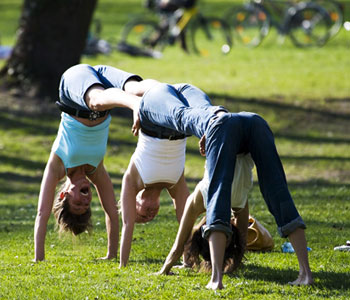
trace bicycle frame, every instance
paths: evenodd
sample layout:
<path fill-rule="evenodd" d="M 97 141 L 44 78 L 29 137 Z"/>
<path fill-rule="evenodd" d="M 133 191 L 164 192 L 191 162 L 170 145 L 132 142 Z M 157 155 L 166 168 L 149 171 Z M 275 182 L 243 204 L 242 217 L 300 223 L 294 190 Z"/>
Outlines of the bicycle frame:
<path fill-rule="evenodd" d="M 186 9 L 185 8 L 181 18 L 179 19 L 177 23 L 174 27 L 175 28 L 169 30 L 172 34 L 176 34 L 179 35 L 184 30 L 191 20 L 195 16 L 198 14 L 199 10 L 197 6 L 194 6 L 194 7 Z"/>
<path fill-rule="evenodd" d="M 176 40 L 179 40 L 184 51 L 188 52 L 187 41 L 189 42 L 191 50 L 198 54 L 205 55 L 212 53 L 220 52 L 225 54 L 230 51 L 232 44 L 228 25 L 218 17 L 207 17 L 200 14 L 197 4 L 190 8 L 180 8 L 170 13 L 169 12 L 156 10 L 156 14 L 157 20 L 148 18 L 143 16 L 130 21 L 124 27 L 121 40 L 118 44 L 118 50 L 134 55 L 140 55 L 155 56 L 154 53 L 156 52 L 159 57 L 165 46 L 174 44 Z M 218 47 L 213 47 L 216 41 Z"/>

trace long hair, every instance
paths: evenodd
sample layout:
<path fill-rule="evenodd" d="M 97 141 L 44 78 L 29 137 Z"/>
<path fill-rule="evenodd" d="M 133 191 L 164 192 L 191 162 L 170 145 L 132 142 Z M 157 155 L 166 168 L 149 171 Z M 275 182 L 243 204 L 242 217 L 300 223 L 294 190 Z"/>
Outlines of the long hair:
<path fill-rule="evenodd" d="M 91 232 L 92 228 L 91 217 L 91 208 L 89 207 L 85 213 L 80 215 L 76 215 L 70 212 L 69 205 L 68 196 L 61 198 L 60 195 L 65 189 L 66 184 L 64 183 L 60 188 L 57 194 L 52 211 L 56 219 L 57 226 L 60 233 L 61 232 L 68 231 L 75 235 L 79 234 L 86 231 Z"/>
<path fill-rule="evenodd" d="M 201 230 L 206 221 L 205 215 L 200 222 L 194 227 L 190 238 L 186 244 L 184 249 L 185 261 L 194 268 L 198 268 L 200 272 L 201 271 L 206 272 L 211 272 L 211 265 L 209 243 L 207 240 L 202 237 Z M 223 271 L 226 273 L 230 273 L 237 269 L 240 265 L 244 256 L 244 252 L 245 248 L 242 243 L 242 239 L 238 230 L 231 222 L 231 227 L 233 232 L 230 244 L 226 247 L 224 256 Z"/>

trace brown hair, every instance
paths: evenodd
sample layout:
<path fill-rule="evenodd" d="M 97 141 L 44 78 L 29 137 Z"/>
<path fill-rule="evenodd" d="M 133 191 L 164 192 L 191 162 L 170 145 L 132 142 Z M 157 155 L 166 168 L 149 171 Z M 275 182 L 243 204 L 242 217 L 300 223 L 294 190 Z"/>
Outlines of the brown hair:
<path fill-rule="evenodd" d="M 211 265 L 209 245 L 208 241 L 202 237 L 201 230 L 206 221 L 205 215 L 200 222 L 194 227 L 190 238 L 186 244 L 184 252 L 185 257 L 185 261 L 194 268 L 199 268 L 199 271 L 207 272 L 211 272 Z M 223 271 L 226 273 L 230 273 L 237 269 L 240 265 L 244 256 L 244 251 L 245 247 L 242 243 L 242 239 L 238 230 L 231 222 L 231 227 L 233 232 L 230 243 L 225 250 L 224 258 Z M 204 259 L 201 261 L 200 256 Z"/>
<path fill-rule="evenodd" d="M 79 234 L 86 231 L 91 232 L 92 228 L 91 219 L 91 210 L 90 206 L 84 214 L 78 215 L 71 213 L 69 209 L 69 203 L 67 195 L 61 199 L 61 192 L 64 192 L 66 183 L 64 183 L 60 188 L 57 194 L 52 211 L 56 219 L 57 225 L 59 232 L 69 231 L 75 235 Z"/>

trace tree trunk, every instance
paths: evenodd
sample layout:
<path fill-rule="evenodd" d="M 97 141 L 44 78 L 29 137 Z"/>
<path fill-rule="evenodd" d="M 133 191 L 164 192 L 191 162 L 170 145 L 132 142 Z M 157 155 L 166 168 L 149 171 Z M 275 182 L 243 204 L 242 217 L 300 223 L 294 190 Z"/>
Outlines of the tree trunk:
<path fill-rule="evenodd" d="M 18 31 L 17 41 L 14 47 L 11 55 L 4 67 L 0 72 L 1 80 L 7 88 L 15 88 L 22 92 L 30 95 L 48 97 L 52 99 L 57 97 L 57 93 L 60 77 L 65 70 L 71 66 L 79 63 L 81 54 L 84 49 L 89 27 L 97 1 L 98 0 L 24 0 L 23 8 Z"/>

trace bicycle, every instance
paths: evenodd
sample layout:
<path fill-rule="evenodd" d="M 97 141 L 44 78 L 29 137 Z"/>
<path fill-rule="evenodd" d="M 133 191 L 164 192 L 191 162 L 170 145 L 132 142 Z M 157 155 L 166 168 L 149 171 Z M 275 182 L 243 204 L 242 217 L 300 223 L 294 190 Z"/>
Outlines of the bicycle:
<path fill-rule="evenodd" d="M 326 10 L 330 17 L 331 22 L 331 26 L 329 30 L 329 38 L 333 37 L 339 32 L 342 27 L 344 19 L 344 6 L 338 2 L 334 0 L 311 0 L 311 1 L 316 3 L 321 6 Z"/>
<path fill-rule="evenodd" d="M 304 2 L 269 0 L 252 0 L 237 8 L 233 8 L 228 11 L 225 20 L 229 20 L 229 24 L 233 27 L 235 36 L 243 45 L 250 47 L 257 47 L 268 34 L 271 27 L 275 27 L 281 37 L 289 36 L 293 44 L 298 47 L 322 46 L 326 43 L 330 36 L 331 19 L 326 10 L 315 2 Z"/>
<path fill-rule="evenodd" d="M 203 56 L 210 56 L 214 54 L 222 53 L 226 54 L 230 52 L 232 44 L 230 29 L 226 22 L 220 18 L 216 17 L 208 17 L 199 12 L 199 9 L 195 2 L 192 7 L 184 8 L 179 8 L 172 12 L 167 12 L 160 10 L 155 10 L 155 17 L 143 16 L 137 17 L 126 24 L 123 29 L 120 41 L 117 46 L 117 49 L 122 52 L 137 56 L 148 56 L 156 58 L 160 58 L 165 47 L 169 45 L 174 45 L 176 41 L 179 41 L 182 49 L 186 52 L 192 51 L 197 54 Z M 154 7 L 148 7 L 153 11 Z"/>

